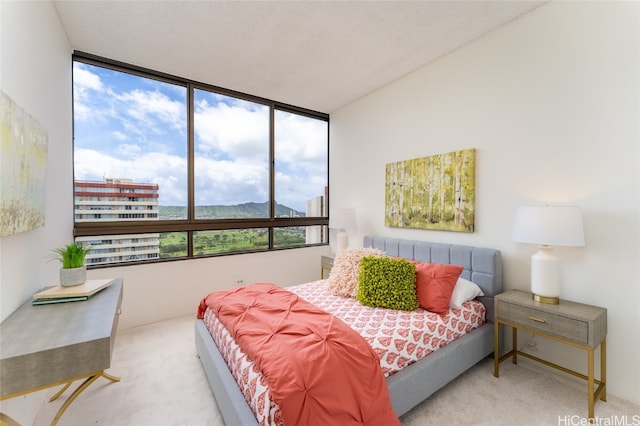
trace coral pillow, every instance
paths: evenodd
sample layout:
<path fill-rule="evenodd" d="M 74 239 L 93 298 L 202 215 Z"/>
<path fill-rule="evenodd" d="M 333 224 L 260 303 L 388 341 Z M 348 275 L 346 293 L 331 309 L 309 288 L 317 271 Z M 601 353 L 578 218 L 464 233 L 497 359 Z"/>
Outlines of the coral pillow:
<path fill-rule="evenodd" d="M 463 270 L 462 266 L 446 264 L 415 262 L 416 271 L 416 291 L 420 307 L 431 312 L 437 313 L 441 315 L 447 313 L 452 294 L 457 281 Z"/>
<path fill-rule="evenodd" d="M 332 268 L 328 279 L 327 288 L 331 294 L 344 297 L 355 297 L 357 293 L 361 262 L 365 256 L 383 257 L 387 257 L 386 253 L 380 250 L 372 248 L 348 248 L 340 251 L 336 254 Z"/>
<path fill-rule="evenodd" d="M 416 277 L 415 266 L 409 261 L 402 259 L 373 257 L 367 256 L 362 259 L 361 269 L 356 299 L 363 305 L 367 306 L 410 311 L 417 309 L 419 305 L 416 295 L 415 281 Z"/>

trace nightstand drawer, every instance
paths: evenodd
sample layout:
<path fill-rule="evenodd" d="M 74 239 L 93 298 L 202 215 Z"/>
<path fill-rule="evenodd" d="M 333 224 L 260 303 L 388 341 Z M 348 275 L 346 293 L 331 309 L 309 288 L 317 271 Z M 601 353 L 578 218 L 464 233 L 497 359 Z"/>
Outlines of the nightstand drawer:
<path fill-rule="evenodd" d="M 498 300 L 496 308 L 496 316 L 501 319 L 522 326 L 584 345 L 589 345 L 589 326 L 588 322 L 553 314 L 536 309 L 526 307 Z"/>
<path fill-rule="evenodd" d="M 562 299 L 558 305 L 540 303 L 533 300 L 531 293 L 513 290 L 501 294 L 495 297 L 496 312 L 495 316 L 497 320 L 523 327 L 528 327 L 534 331 L 577 344 L 595 348 L 604 340 L 607 330 L 607 310 L 600 307 L 573 302 Z"/>

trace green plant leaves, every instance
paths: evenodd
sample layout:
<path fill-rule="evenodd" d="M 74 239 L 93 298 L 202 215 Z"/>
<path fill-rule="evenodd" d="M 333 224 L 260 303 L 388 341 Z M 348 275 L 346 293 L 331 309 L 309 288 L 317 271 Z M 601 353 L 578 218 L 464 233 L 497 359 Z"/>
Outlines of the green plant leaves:
<path fill-rule="evenodd" d="M 61 263 L 63 269 L 66 269 L 82 267 L 85 263 L 85 258 L 87 253 L 92 249 L 86 248 L 81 245 L 77 243 L 71 243 L 64 247 L 58 248 L 53 250 L 54 254 L 56 254 L 57 258 Z"/>

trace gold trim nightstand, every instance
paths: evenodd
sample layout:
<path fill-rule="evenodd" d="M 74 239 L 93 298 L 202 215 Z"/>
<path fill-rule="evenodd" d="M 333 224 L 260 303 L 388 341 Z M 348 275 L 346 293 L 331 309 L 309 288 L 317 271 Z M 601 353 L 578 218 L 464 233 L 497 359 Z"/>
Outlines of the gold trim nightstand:
<path fill-rule="evenodd" d="M 594 405 L 597 398 L 606 402 L 606 350 L 607 312 L 605 308 L 562 300 L 556 305 L 545 304 L 532 300 L 532 293 L 513 290 L 501 294 L 495 297 L 494 346 L 494 376 L 499 377 L 499 363 L 511 356 L 513 364 L 517 364 L 517 354 L 583 379 L 588 382 L 588 419 L 594 419 Z M 588 376 L 582 374 L 518 350 L 517 341 L 517 331 L 520 330 L 549 338 L 563 343 L 586 350 L 588 355 Z M 499 358 L 500 323 L 512 328 L 512 350 Z M 594 351 L 599 345 L 601 349 L 600 364 L 600 380 L 594 379 Z M 594 392 L 594 385 L 598 386 Z"/>
<path fill-rule="evenodd" d="M 323 256 L 325 255 L 321 256 L 321 279 L 325 279 L 328 278 L 330 272 L 333 266 L 334 261 L 334 257 L 332 256 Z"/>

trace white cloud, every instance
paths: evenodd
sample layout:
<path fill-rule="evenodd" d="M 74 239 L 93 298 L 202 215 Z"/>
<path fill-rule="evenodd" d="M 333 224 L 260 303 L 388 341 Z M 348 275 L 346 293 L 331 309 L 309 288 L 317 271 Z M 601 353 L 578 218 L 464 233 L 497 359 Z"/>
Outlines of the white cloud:
<path fill-rule="evenodd" d="M 87 69 L 85 65 L 75 61 L 73 71 L 74 108 L 74 115 L 76 120 L 87 120 L 93 117 L 93 111 L 87 103 L 92 99 L 92 95 L 89 95 L 89 92 L 100 92 L 104 90 L 103 84 L 98 75 L 93 73 Z"/>
<path fill-rule="evenodd" d="M 196 179 L 196 205 L 231 205 L 249 202 L 263 202 L 269 200 L 268 173 L 268 165 L 267 161 L 257 162 L 235 161 L 225 160 L 221 161 L 203 158 L 199 157 L 196 161 L 195 167 Z"/>
<path fill-rule="evenodd" d="M 86 90 L 103 91 L 103 85 L 101 80 L 99 76 L 93 73 L 86 69 L 85 65 L 84 65 L 75 61 L 74 65 L 73 74 L 74 86 L 79 89 Z"/>
<path fill-rule="evenodd" d="M 154 183 L 159 184 L 160 204 L 167 205 L 186 205 L 187 185 L 186 159 L 177 156 L 154 152 L 144 154 L 134 158 L 118 158 L 93 150 L 75 149 L 75 178 L 79 180 L 102 181 L 104 177 L 130 179 L 137 183 Z"/>
<path fill-rule="evenodd" d="M 76 178 L 80 180 L 102 181 L 103 177 L 129 179 L 139 183 L 155 183 L 159 185 L 160 203 L 164 205 L 186 205 L 187 197 L 187 184 L 186 159 L 177 156 L 160 153 L 143 153 L 134 157 L 117 158 L 97 151 L 80 149 L 75 151 L 76 163 Z M 208 159 L 199 159 L 196 164 L 196 205 L 212 205 L 217 204 L 230 205 L 248 202 L 263 202 L 268 200 L 268 164 L 264 162 L 243 162 L 219 161 Z"/>
<path fill-rule="evenodd" d="M 133 144 L 121 144 L 117 146 L 115 153 L 118 153 L 121 158 L 129 159 L 133 159 L 138 158 L 142 151 L 141 147 L 137 145 Z"/>
<path fill-rule="evenodd" d="M 269 116 L 267 107 L 256 110 L 250 110 L 242 107 L 232 106 L 222 103 L 212 106 L 205 102 L 201 102 L 197 105 L 194 118 L 198 152 L 205 154 L 210 153 L 223 153 L 227 156 L 234 159 L 241 158 L 263 158 L 268 155 L 269 139 Z"/>
<path fill-rule="evenodd" d="M 327 126 L 326 122 L 280 111 L 277 112 L 275 116 L 276 122 L 275 126 L 276 132 L 275 136 L 276 142 L 276 157 L 278 161 L 289 164 L 293 167 L 302 167 L 306 168 L 317 164 L 318 162 L 326 164 L 327 156 L 326 142 Z"/>
<path fill-rule="evenodd" d="M 123 103 L 123 112 L 126 112 L 127 119 L 132 119 L 136 122 L 136 126 L 140 127 L 152 132 L 165 131 L 155 126 L 160 122 L 174 129 L 179 129 L 186 128 L 186 106 L 184 102 L 171 99 L 166 95 L 157 91 L 152 91 L 132 90 L 134 91 L 124 93 L 118 96 L 118 100 Z"/>
<path fill-rule="evenodd" d="M 120 131 L 113 131 L 112 134 L 113 137 L 118 140 L 123 141 L 128 139 L 127 135 Z"/>

